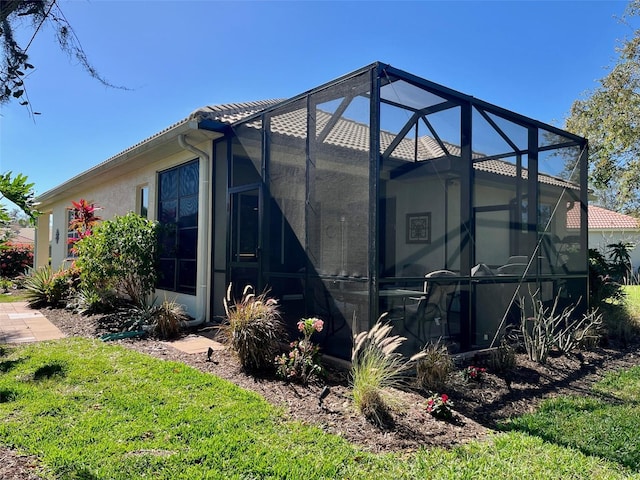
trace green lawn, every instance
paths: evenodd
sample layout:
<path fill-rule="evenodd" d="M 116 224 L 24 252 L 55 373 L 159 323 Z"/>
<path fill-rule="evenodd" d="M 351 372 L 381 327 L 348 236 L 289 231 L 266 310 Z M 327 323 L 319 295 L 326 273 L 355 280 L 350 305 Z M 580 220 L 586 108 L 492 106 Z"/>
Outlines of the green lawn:
<path fill-rule="evenodd" d="M 0 293 L 0 303 L 9 303 L 22 301 L 26 301 L 26 290 L 12 290 L 11 293 Z"/>
<path fill-rule="evenodd" d="M 628 285 L 624 287 L 624 291 L 626 295 L 625 300 L 626 306 L 629 313 L 635 320 L 640 320 L 640 285 Z"/>
<path fill-rule="evenodd" d="M 42 463 L 47 478 L 70 479 L 234 479 L 318 479 L 487 478 L 491 476 L 503 479 L 544 478 L 639 478 L 636 464 L 613 454 L 585 454 L 579 446 L 562 446 L 540 439 L 552 437 L 544 432 L 538 438 L 522 432 L 499 433 L 490 441 L 474 443 L 449 450 L 438 449 L 422 450 L 410 455 L 380 455 L 363 452 L 339 437 L 327 434 L 316 428 L 286 420 L 281 412 L 256 395 L 215 377 L 179 363 L 164 361 L 113 345 L 77 338 L 2 349 L 0 359 L 0 443 L 37 456 Z M 619 424 L 619 433 L 632 435 L 639 430 L 635 420 Z M 613 379 L 614 389 L 627 381 Z"/>
<path fill-rule="evenodd" d="M 578 395 L 570 397 L 563 397 L 545 401 L 536 413 L 511 420 L 505 427 L 511 430 L 516 430 L 537 436 L 550 442 L 576 449 L 588 455 L 593 455 L 612 460 L 635 471 L 640 471 L 640 403 L 640 367 L 635 367 L 628 370 L 608 374 L 604 379 L 594 386 L 592 395 Z"/>

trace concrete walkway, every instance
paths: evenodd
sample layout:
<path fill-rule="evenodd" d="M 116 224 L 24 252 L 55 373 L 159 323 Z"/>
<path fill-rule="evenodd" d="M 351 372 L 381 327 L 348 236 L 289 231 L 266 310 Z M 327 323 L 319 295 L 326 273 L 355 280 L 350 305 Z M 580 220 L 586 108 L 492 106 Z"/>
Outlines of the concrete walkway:
<path fill-rule="evenodd" d="M 27 302 L 15 302 L 11 303 L 0 303 L 0 344 L 17 343 L 27 343 L 64 338 L 64 334 L 41 313 L 27 306 Z M 209 348 L 222 351 L 225 347 L 213 339 L 213 331 L 204 331 L 199 334 L 190 334 L 178 340 L 164 343 L 183 352 L 191 354 L 199 354 L 207 352 Z"/>
<path fill-rule="evenodd" d="M 11 303 L 0 303 L 0 343 L 26 343 L 63 338 L 65 335 L 43 315 L 39 311 L 29 308 L 26 302 L 15 302 Z"/>

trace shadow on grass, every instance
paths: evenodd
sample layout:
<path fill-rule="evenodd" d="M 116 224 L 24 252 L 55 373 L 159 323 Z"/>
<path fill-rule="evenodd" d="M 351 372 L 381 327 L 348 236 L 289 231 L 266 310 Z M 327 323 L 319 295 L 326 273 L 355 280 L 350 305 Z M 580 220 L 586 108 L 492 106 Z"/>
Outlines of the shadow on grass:
<path fill-rule="evenodd" d="M 16 360 L 8 360 L 0 361 L 0 373 L 6 373 L 8 372 L 24 361 L 23 359 L 20 359 Z"/>
<path fill-rule="evenodd" d="M 94 474 L 86 468 L 79 467 L 76 469 L 72 469 L 64 473 L 63 478 L 70 480 L 97 480 L 99 477 Z"/>
<path fill-rule="evenodd" d="M 64 376 L 65 372 L 65 365 L 58 363 L 53 363 L 41 367 L 37 369 L 34 373 L 34 380 L 38 381 L 56 376 Z"/>
<path fill-rule="evenodd" d="M 17 393 L 9 389 L 0 389 L 0 403 L 7 403 L 12 401 L 16 399 L 17 397 Z"/>

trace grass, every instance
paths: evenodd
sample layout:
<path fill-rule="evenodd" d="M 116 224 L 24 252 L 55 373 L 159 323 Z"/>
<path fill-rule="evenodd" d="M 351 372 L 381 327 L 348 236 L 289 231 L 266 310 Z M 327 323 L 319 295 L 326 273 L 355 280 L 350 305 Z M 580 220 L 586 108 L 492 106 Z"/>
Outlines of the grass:
<path fill-rule="evenodd" d="M 0 293 L 0 303 L 9 303 L 16 302 L 27 301 L 26 292 L 25 290 L 12 290 L 11 293 Z"/>
<path fill-rule="evenodd" d="M 282 412 L 257 395 L 241 389 L 230 383 L 182 364 L 155 359 L 114 345 L 77 338 L 16 347 L 0 347 L 0 443 L 37 456 L 42 464 L 44 478 L 71 479 L 259 479 L 339 479 L 484 478 L 491 476 L 507 479 L 536 478 L 639 478 L 636 473 L 615 463 L 615 454 L 606 459 L 587 455 L 577 448 L 554 445 L 524 433 L 512 432 L 497 435 L 491 441 L 477 442 L 451 449 L 422 449 L 413 454 L 374 454 L 361 451 L 338 436 L 329 435 L 314 427 L 286 420 Z M 636 432 L 638 427 L 627 422 L 622 425 L 622 431 Z M 618 380 L 613 379 L 613 390 L 619 392 Z"/>
<path fill-rule="evenodd" d="M 627 285 L 623 287 L 625 294 L 625 302 L 627 310 L 631 317 L 637 321 L 640 320 L 640 285 Z"/>
<path fill-rule="evenodd" d="M 640 429 L 640 367 L 635 367 L 628 370 L 608 374 L 605 378 L 593 387 L 593 395 L 562 397 L 545 401 L 537 412 L 512 420 L 506 424 L 505 428 L 524 432 L 538 436 L 546 441 L 578 450 L 587 455 L 599 457 L 614 461 L 634 471 L 640 471 L 640 439 L 637 434 Z"/>

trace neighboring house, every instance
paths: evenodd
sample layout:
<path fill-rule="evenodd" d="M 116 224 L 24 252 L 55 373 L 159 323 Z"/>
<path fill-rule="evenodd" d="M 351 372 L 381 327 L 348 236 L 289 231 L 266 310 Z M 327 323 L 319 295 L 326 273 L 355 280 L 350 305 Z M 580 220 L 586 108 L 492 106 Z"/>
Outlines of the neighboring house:
<path fill-rule="evenodd" d="M 584 139 L 377 62 L 291 99 L 202 107 L 183 120 L 38 197 L 41 212 L 37 241 L 37 265 L 45 265 L 50 222 L 52 226 L 52 265 L 56 267 L 70 261 L 67 239 L 71 201 L 82 198 L 100 205 L 103 219 L 136 211 L 169 227 L 161 242 L 159 294 L 178 299 L 198 322 L 223 316 L 222 298 L 230 281 L 237 296 L 246 284 L 268 289 L 279 301 L 292 335 L 299 317 L 315 315 L 326 321 L 321 340 L 325 353 L 349 359 L 353 333 L 368 329 L 384 311 L 399 333 L 409 338 L 408 352 L 442 336 L 463 352 L 496 344 L 506 322 L 518 317 L 519 298 L 537 290 L 545 302 L 559 294 L 563 304 L 580 303 L 579 311 L 587 308 L 587 145 Z M 567 230 L 567 210 L 579 210 L 578 236 Z M 571 255 L 559 255 L 561 241 L 572 233 Z"/>
<path fill-rule="evenodd" d="M 640 221 L 634 217 L 616 212 L 597 206 L 589 205 L 588 210 L 588 242 L 589 248 L 594 248 L 606 254 L 608 249 L 607 245 L 623 242 L 631 244 L 633 246 L 630 252 L 631 261 L 634 272 L 640 267 Z M 576 229 L 577 225 L 577 220 L 574 215 L 568 215 L 568 228 L 572 229 Z"/>
<path fill-rule="evenodd" d="M 10 237 L 8 241 L 8 245 L 21 248 L 28 247 L 33 247 L 35 244 L 35 228 L 31 227 L 12 227 L 11 230 L 12 231 Z"/>

